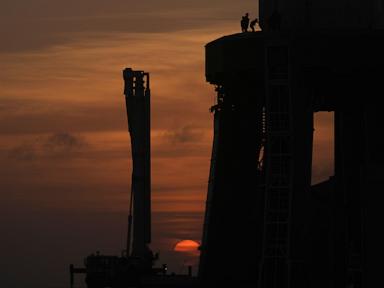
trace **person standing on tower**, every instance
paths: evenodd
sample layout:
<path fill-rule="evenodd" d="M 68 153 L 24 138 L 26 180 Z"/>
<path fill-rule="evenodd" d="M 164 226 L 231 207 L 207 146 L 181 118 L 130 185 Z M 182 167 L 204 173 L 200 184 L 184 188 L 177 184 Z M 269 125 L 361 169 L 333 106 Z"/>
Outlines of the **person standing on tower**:
<path fill-rule="evenodd" d="M 253 33 L 254 31 L 255 33 L 255 25 L 258 24 L 258 18 L 256 18 L 250 22 L 250 27 Z"/>
<path fill-rule="evenodd" d="M 246 32 L 248 31 L 249 21 L 249 15 L 247 12 L 244 17 L 243 15 L 241 22 L 241 26 L 242 32 Z"/>

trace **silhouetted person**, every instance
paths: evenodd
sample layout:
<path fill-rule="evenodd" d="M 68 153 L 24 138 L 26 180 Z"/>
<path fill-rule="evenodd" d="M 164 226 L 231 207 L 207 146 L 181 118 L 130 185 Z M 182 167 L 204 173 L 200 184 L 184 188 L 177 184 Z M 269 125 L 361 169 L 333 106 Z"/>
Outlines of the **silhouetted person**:
<path fill-rule="evenodd" d="M 281 14 L 275 9 L 273 13 L 271 15 L 268 20 L 268 25 L 270 30 L 280 30 L 281 26 Z"/>
<path fill-rule="evenodd" d="M 258 18 L 256 18 L 250 22 L 250 27 L 253 33 L 254 31 L 255 33 L 255 25 L 258 24 Z"/>
<path fill-rule="evenodd" d="M 250 14 L 246 13 L 244 17 L 243 15 L 241 22 L 241 26 L 242 32 L 246 32 L 248 31 L 249 21 L 249 17 L 248 15 Z"/>

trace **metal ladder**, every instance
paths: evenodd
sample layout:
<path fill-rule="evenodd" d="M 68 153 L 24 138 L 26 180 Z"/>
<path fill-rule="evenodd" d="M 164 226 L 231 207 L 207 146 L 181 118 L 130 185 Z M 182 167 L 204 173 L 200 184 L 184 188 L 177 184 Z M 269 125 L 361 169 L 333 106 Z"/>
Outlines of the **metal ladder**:
<path fill-rule="evenodd" d="M 265 51 L 266 67 L 266 134 L 265 155 L 266 175 L 264 217 L 263 245 L 258 287 L 263 288 L 282 288 L 289 287 L 289 226 L 291 203 L 291 172 L 292 168 L 291 141 L 291 99 L 289 81 L 289 70 L 288 55 L 289 51 L 286 45 L 277 45 L 272 46 L 267 46 Z"/>

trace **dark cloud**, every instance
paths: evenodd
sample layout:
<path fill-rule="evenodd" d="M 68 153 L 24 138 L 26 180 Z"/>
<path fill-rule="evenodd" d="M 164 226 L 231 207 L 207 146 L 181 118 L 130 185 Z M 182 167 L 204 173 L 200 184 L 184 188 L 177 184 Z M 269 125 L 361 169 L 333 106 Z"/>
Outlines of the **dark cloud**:
<path fill-rule="evenodd" d="M 81 151 L 89 145 L 83 137 L 78 135 L 74 135 L 66 132 L 61 132 L 50 135 L 46 137 L 39 137 L 30 142 L 24 143 L 15 147 L 14 147 L 9 150 L 8 157 L 12 159 L 24 161 L 31 161 L 35 160 L 39 158 L 60 157 L 70 157 Z"/>
<path fill-rule="evenodd" d="M 31 161 L 36 159 L 37 155 L 36 156 L 36 151 L 34 145 L 29 143 L 25 143 L 11 149 L 8 154 L 9 158 L 17 160 L 26 161 Z"/>
<path fill-rule="evenodd" d="M 204 131 L 191 125 L 187 125 L 172 131 L 168 131 L 163 134 L 163 135 L 166 139 L 172 143 L 183 143 L 194 142 L 198 142 L 202 140 L 204 136 Z"/>
<path fill-rule="evenodd" d="M 13 100 L 7 99 L 2 99 L 0 105 L 0 131 L 4 134 L 29 134 L 33 133 L 38 134 L 44 133 L 49 133 L 54 130 L 65 131 L 72 131 L 75 133 L 81 133 L 87 131 L 95 131 L 106 130 L 113 131 L 126 129 L 126 115 L 125 108 L 122 100 L 113 99 L 109 102 L 95 103 L 96 102 L 80 103 L 69 103 L 64 101 L 57 103 L 49 101 L 39 100 L 17 99 Z M 108 115 L 108 117 L 100 118 L 100 115 Z"/>
<path fill-rule="evenodd" d="M 84 148 L 87 144 L 83 138 L 82 137 L 73 135 L 66 132 L 61 132 L 63 133 L 57 133 L 52 135 L 47 138 L 43 145 L 43 146 L 47 152 L 51 153 L 66 153 Z"/>

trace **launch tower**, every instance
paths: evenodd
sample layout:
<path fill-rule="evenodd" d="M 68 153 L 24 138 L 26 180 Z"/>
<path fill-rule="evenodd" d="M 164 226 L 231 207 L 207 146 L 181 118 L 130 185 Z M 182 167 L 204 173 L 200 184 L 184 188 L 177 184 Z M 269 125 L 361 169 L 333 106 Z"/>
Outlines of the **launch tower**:
<path fill-rule="evenodd" d="M 230 284 L 239 287 L 277 288 L 372 287 L 381 282 L 378 267 L 373 263 L 379 263 L 384 253 L 377 230 L 384 215 L 380 206 L 381 175 L 384 171 L 383 138 L 380 134 L 382 121 L 380 101 L 384 91 L 382 84 L 384 59 L 383 2 L 379 1 L 331 1 L 325 0 L 300 1 L 260 0 L 261 31 L 226 36 L 206 44 L 206 80 L 217 88 L 217 104 L 211 108 L 214 114 L 214 138 L 201 253 L 199 277 L 206 287 L 217 287 Z M 335 175 L 325 182 L 311 186 L 313 127 L 313 112 L 334 110 L 335 116 Z"/>

